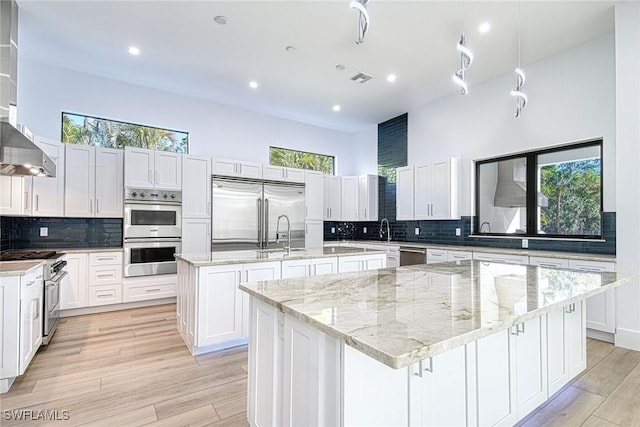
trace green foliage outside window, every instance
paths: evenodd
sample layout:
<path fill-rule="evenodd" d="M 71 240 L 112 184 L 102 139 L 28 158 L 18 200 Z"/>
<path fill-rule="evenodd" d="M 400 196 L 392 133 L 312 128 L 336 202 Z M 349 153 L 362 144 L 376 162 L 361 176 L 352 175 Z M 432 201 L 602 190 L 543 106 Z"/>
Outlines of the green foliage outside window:
<path fill-rule="evenodd" d="M 122 122 L 99 118 L 62 112 L 62 141 L 66 143 L 96 146 L 99 147 L 123 149 L 125 146 L 181 153 L 188 153 L 188 133 Z"/>
<path fill-rule="evenodd" d="M 326 174 L 334 174 L 335 160 L 334 156 L 325 155 L 275 147 L 270 147 L 269 158 L 270 165 L 320 171 Z"/>

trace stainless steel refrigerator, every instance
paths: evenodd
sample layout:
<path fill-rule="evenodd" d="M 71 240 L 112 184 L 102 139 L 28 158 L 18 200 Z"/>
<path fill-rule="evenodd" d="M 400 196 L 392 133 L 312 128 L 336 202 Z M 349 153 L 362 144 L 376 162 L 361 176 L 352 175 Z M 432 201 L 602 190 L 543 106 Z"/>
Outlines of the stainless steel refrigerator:
<path fill-rule="evenodd" d="M 280 215 L 287 215 L 290 221 L 292 248 L 305 248 L 305 184 L 284 183 L 221 177 L 213 177 L 212 184 L 212 251 L 263 249 L 273 249 L 285 246 L 287 226 L 285 218 L 280 220 L 281 243 L 276 243 L 277 220 Z"/>

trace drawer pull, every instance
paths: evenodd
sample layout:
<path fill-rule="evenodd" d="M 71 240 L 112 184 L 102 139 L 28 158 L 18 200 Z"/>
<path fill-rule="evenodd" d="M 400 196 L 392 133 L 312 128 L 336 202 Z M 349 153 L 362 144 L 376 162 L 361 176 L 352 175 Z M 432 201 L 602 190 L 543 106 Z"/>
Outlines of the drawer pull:
<path fill-rule="evenodd" d="M 156 292 L 160 292 L 161 289 L 159 288 L 154 288 L 150 289 L 146 289 L 145 292 L 149 293 Z"/>
<path fill-rule="evenodd" d="M 108 257 L 98 257 L 97 260 L 100 261 L 105 261 L 114 260 L 116 259 L 115 256 L 112 256 Z"/>
<path fill-rule="evenodd" d="M 96 276 L 100 278 L 105 277 L 115 277 L 115 274 L 111 273 L 107 273 L 109 274 L 99 274 Z"/>
<path fill-rule="evenodd" d="M 113 297 L 114 295 L 113 291 L 112 293 L 110 293 L 96 294 L 96 297 L 99 298 Z"/>

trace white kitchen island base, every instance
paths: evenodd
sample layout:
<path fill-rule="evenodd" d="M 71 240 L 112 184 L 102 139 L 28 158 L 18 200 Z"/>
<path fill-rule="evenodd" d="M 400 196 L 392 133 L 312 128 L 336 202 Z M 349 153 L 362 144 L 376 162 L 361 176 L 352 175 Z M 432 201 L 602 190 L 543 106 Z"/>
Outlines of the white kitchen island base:
<path fill-rule="evenodd" d="M 251 297 L 250 306 L 248 419 L 251 426 L 325 426 L 329 425 L 406 426 L 504 426 L 513 425 L 543 403 L 586 368 L 586 348 L 584 299 L 399 369 L 394 369 L 375 360 L 367 355 L 258 299 Z M 336 315 L 327 311 L 320 316 Z"/>

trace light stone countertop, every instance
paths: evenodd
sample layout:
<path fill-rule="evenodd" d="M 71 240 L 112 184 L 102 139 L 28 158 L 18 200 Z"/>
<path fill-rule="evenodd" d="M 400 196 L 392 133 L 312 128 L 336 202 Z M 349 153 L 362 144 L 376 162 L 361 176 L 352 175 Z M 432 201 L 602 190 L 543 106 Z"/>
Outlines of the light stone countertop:
<path fill-rule="evenodd" d="M 616 255 L 596 254 L 555 251 L 523 249 L 512 249 L 481 246 L 444 245 L 424 243 L 393 241 L 389 242 L 376 240 L 346 241 L 338 240 L 324 240 L 325 247 L 330 247 L 334 245 L 359 244 L 378 245 L 391 248 L 408 247 L 424 249 L 438 249 L 445 250 L 503 254 L 544 257 L 568 259 L 586 261 L 611 262 L 616 263 Z"/>
<path fill-rule="evenodd" d="M 193 254 L 176 254 L 175 257 L 185 261 L 197 267 L 206 266 L 238 264 L 239 263 L 250 263 L 276 261 L 309 259 L 317 258 L 361 255 L 374 254 L 384 254 L 384 250 L 376 250 L 348 247 L 325 247 L 327 248 L 309 249 L 292 249 L 290 255 L 281 250 L 272 250 L 264 251 L 256 250 L 234 251 L 222 251 Z"/>
<path fill-rule="evenodd" d="M 43 266 L 45 262 L 42 260 L 22 260 L 20 261 L 6 261 L 0 262 L 0 277 L 15 276 L 21 276 L 26 274 L 30 270 L 34 268 L 39 266 Z"/>
<path fill-rule="evenodd" d="M 48 250 L 53 250 L 60 253 L 91 253 L 114 252 L 122 252 L 124 247 L 90 247 L 88 248 L 61 248 L 45 249 Z"/>
<path fill-rule="evenodd" d="M 465 344 L 620 285 L 635 277 L 628 274 L 608 272 L 585 272 L 573 270 L 475 261 L 463 261 L 458 264 L 450 263 L 427 265 L 416 265 L 394 268 L 241 284 L 240 289 L 259 299 L 364 353 L 390 367 L 397 369 Z"/>

